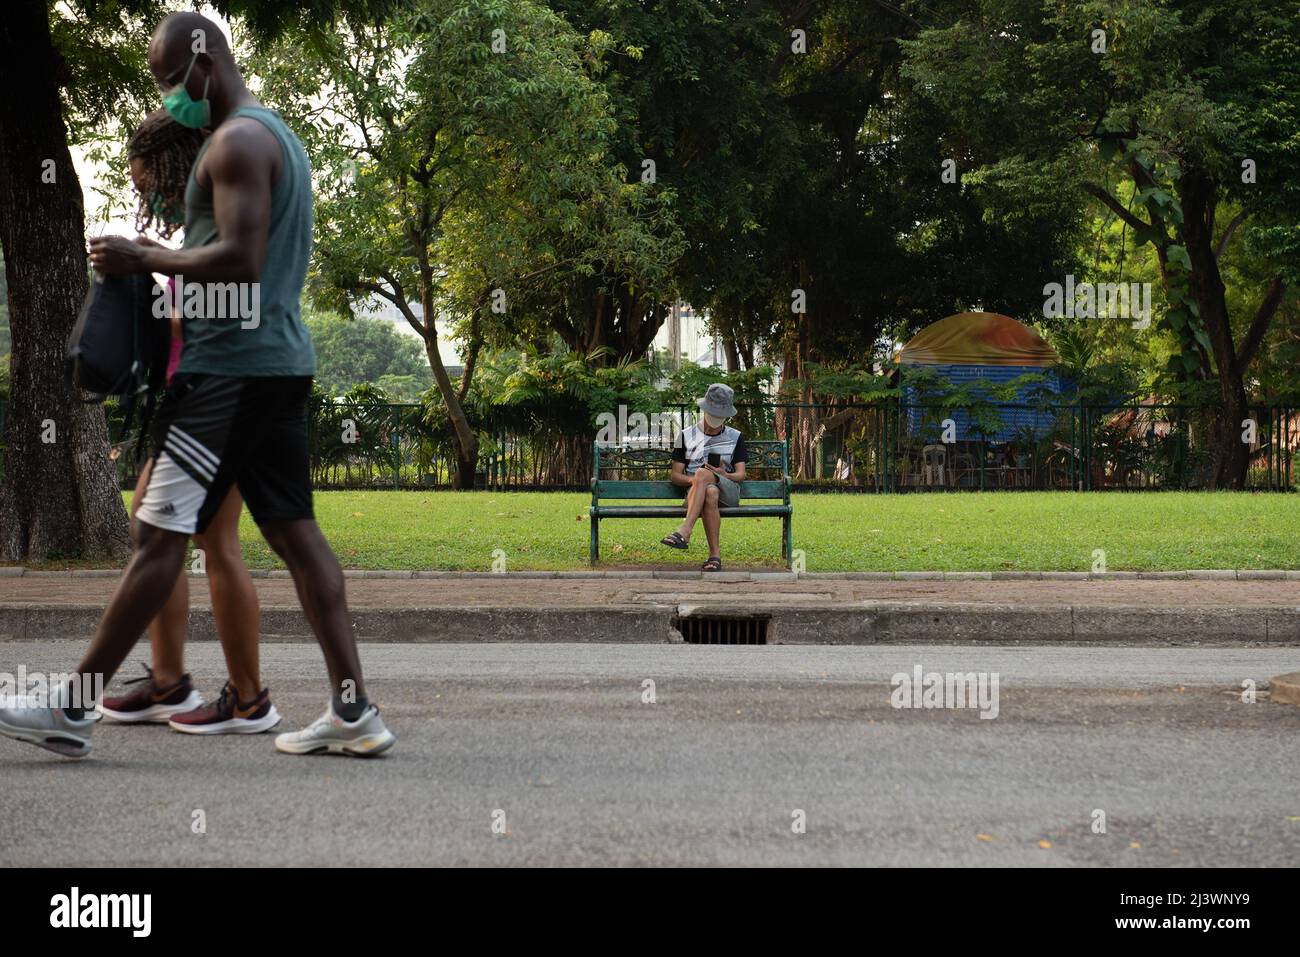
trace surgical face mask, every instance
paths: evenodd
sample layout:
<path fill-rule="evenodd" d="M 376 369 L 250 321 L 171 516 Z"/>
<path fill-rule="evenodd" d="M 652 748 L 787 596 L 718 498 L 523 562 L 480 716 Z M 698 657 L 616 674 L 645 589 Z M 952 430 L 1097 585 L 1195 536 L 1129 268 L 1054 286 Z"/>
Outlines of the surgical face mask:
<path fill-rule="evenodd" d="M 717 418 L 706 412 L 703 415 L 705 423 L 709 428 L 714 429 L 722 427 L 725 424 L 726 418 Z"/>
<path fill-rule="evenodd" d="M 162 101 L 164 107 L 175 121 L 181 125 L 193 129 L 200 129 L 210 125 L 211 117 L 211 106 L 207 96 L 211 76 L 205 78 L 203 97 L 196 101 L 191 97 L 186 88 L 186 84 L 198 55 L 197 51 L 193 56 L 180 83 L 164 95 Z"/>
<path fill-rule="evenodd" d="M 155 192 L 150 196 L 149 207 L 155 219 L 164 223 L 176 226 L 183 225 L 184 221 L 183 215 L 159 193 Z"/>

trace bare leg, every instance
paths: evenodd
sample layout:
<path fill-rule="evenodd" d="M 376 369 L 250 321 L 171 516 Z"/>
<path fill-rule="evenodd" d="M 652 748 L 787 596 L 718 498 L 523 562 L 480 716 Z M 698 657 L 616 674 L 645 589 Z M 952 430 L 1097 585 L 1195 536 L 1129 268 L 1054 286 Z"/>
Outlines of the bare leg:
<path fill-rule="evenodd" d="M 351 621 L 347 610 L 344 578 L 341 567 L 314 519 L 267 521 L 260 528 L 268 543 L 286 564 L 293 578 L 299 599 L 325 657 L 333 692 L 337 696 L 347 691 L 344 682 L 350 682 L 358 701 L 365 696 L 360 664 Z"/>
<path fill-rule="evenodd" d="M 679 525 L 676 531 L 680 534 L 683 539 L 689 541 L 693 522 L 688 522 L 689 516 L 697 514 L 696 501 L 699 496 L 700 487 L 693 479 L 686 492 L 684 503 L 687 517 Z"/>
<path fill-rule="evenodd" d="M 195 536 L 196 545 L 203 549 L 214 619 L 231 682 L 240 702 L 252 702 L 261 691 L 259 664 L 260 609 L 256 590 L 243 559 L 238 534 L 238 524 L 243 501 L 238 489 L 232 487 L 204 534 Z"/>
<path fill-rule="evenodd" d="M 716 476 L 709 470 L 700 467 L 691 478 L 692 483 L 686 499 L 686 514 L 683 522 L 678 530 L 683 538 L 689 539 L 694 525 L 702 513 L 705 503 L 704 489 L 716 484 Z"/>
<path fill-rule="evenodd" d="M 162 611 L 150 622 L 148 630 L 151 646 L 153 681 L 158 687 L 167 687 L 178 682 L 184 673 L 183 650 L 188 613 L 188 591 L 184 575 L 178 575 L 175 586 Z M 152 457 L 145 462 L 138 479 L 131 502 L 132 537 L 136 535 L 134 519 L 146 491 L 154 462 Z"/>
<path fill-rule="evenodd" d="M 183 561 L 188 535 L 167 530 L 136 521 L 137 547 L 99 624 L 90 646 L 78 666 L 81 675 L 102 675 L 105 685 L 111 679 L 149 624 L 163 608 L 172 592 Z"/>
<path fill-rule="evenodd" d="M 188 582 L 182 566 L 164 607 L 150 623 L 148 629 L 150 641 L 154 684 L 159 688 L 166 688 L 180 681 L 184 673 L 184 645 L 187 633 L 188 617 Z"/>
<path fill-rule="evenodd" d="M 705 531 L 708 548 L 709 557 L 720 557 L 720 526 L 721 520 L 719 508 L 719 490 L 716 484 L 705 488 L 705 505 L 701 516 Z"/>

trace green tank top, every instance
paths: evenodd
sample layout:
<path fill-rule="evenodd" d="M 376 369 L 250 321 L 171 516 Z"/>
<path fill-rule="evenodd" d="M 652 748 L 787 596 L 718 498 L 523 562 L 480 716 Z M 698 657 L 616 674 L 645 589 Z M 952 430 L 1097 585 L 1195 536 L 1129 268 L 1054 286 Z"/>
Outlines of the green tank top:
<path fill-rule="evenodd" d="M 239 377 L 310 376 L 315 374 L 315 352 L 300 313 L 300 298 L 306 277 L 311 249 L 313 219 L 310 163 L 300 142 L 276 112 L 262 107 L 243 107 L 232 112 L 231 117 L 249 117 L 262 123 L 279 141 L 282 152 L 281 172 L 271 191 L 270 229 L 266 257 L 256 289 L 245 283 L 197 283 L 185 277 L 185 290 L 180 300 L 184 342 L 179 371 Z M 210 139 L 202 146 L 188 179 L 185 196 L 186 211 L 184 248 L 207 245 L 218 238 L 211 190 L 200 185 L 196 174 Z"/>

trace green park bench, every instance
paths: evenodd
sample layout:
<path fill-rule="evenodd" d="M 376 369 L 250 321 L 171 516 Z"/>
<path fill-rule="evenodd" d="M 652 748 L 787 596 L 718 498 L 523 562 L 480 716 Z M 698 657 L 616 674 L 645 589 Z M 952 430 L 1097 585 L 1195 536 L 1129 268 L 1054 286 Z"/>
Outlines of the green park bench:
<path fill-rule="evenodd" d="M 594 565 L 599 557 L 599 524 L 603 518 L 681 518 L 685 513 L 685 488 L 673 484 L 667 477 L 671 470 L 670 449 L 602 446 L 595 443 L 592 458 L 592 502 L 590 508 L 590 562 Z M 746 480 L 740 483 L 740 506 L 720 508 L 721 517 L 780 517 L 782 521 L 782 557 L 788 567 L 792 556 L 790 486 L 787 442 L 777 440 L 747 440 Z M 635 504 L 602 504 L 608 501 L 676 500 L 676 504 L 657 505 Z M 770 500 L 763 504 L 744 504 L 745 499 Z M 626 472 L 641 476 L 634 479 L 622 478 Z M 648 478 L 653 473 L 663 474 L 662 480 Z M 756 473 L 772 478 L 754 478 Z M 602 477 L 602 473 L 617 476 L 613 478 Z"/>

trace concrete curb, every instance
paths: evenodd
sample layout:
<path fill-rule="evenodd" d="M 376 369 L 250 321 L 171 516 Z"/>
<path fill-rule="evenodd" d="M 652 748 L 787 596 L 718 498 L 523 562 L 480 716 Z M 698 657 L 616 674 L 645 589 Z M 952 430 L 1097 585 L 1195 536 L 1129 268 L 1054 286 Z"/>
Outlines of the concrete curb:
<path fill-rule="evenodd" d="M 1300 672 L 1293 672 L 1273 677 L 1269 682 L 1270 700 L 1274 702 L 1296 705 L 1300 705 Z"/>
<path fill-rule="evenodd" d="M 1113 571 L 1102 573 L 1051 570 L 1035 571 L 931 571 L 853 572 L 729 571 L 708 574 L 698 570 L 606 570 L 494 572 L 455 570 L 402 571 L 347 569 L 344 577 L 362 579 L 488 579 L 500 577 L 512 579 L 604 579 L 705 580 L 727 582 L 771 582 L 805 580 L 878 581 L 964 581 L 981 580 L 1004 581 L 1089 580 L 1102 581 L 1155 580 L 1204 580 L 1209 581 L 1300 580 L 1300 569 L 1208 569 L 1165 571 Z M 118 578 L 122 569 L 31 570 L 21 566 L 0 566 L 0 577 L 61 578 Z M 253 578 L 287 579 L 291 576 L 286 570 L 250 569 Z"/>
<path fill-rule="evenodd" d="M 840 602 L 820 607 L 792 605 L 773 595 L 768 601 L 747 595 L 743 602 L 702 596 L 688 601 L 637 602 L 633 605 L 471 606 L 411 608 L 355 607 L 351 611 L 358 640 L 374 642 L 428 642 L 465 641 L 662 643 L 683 640 L 676 626 L 682 617 L 767 617 L 769 644 L 1081 644 L 1147 646 L 1186 645 L 1300 647 L 1300 607 L 1174 607 L 869 601 Z M 16 603 L 0 606 L 0 641 L 84 640 L 91 635 L 103 611 L 102 605 Z M 297 606 L 262 606 L 262 634 L 267 641 L 293 642 L 314 640 L 302 612 Z M 192 640 L 216 640 L 210 609 L 195 608 L 190 611 L 189 633 Z"/>
<path fill-rule="evenodd" d="M 350 611 L 359 641 L 416 643 L 466 641 L 541 642 L 667 642 L 674 639 L 670 632 L 674 606 L 648 605 L 620 608 L 603 605 L 530 608 L 475 606 L 423 608 L 354 608 Z M 16 604 L 0 607 L 0 641 L 84 640 L 90 637 L 104 611 L 101 605 L 57 605 Z M 277 642 L 314 642 L 312 631 L 300 607 L 261 607 L 261 632 L 263 640 Z M 210 608 L 191 608 L 188 621 L 188 640 L 217 640 L 217 635 Z"/>

